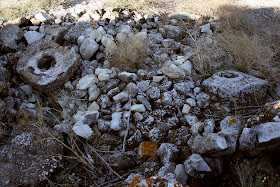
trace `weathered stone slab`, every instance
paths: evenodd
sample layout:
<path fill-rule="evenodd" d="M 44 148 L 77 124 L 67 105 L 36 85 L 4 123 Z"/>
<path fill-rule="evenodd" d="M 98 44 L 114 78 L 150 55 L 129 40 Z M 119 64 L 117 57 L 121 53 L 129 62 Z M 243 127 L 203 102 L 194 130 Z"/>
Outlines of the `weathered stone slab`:
<path fill-rule="evenodd" d="M 263 99 L 266 95 L 266 89 L 268 82 L 264 80 L 236 71 L 227 70 L 225 71 L 221 71 L 215 74 L 211 77 L 205 80 L 202 84 L 206 89 L 207 91 L 216 95 L 223 99 L 239 104 L 254 104 L 255 100 Z"/>

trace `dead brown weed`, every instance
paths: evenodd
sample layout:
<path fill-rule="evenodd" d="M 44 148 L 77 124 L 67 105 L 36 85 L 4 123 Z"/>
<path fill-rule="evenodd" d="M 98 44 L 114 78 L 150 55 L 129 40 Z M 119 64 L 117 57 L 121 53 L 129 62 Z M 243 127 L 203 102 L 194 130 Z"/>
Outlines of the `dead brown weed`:
<path fill-rule="evenodd" d="M 132 69 L 138 69 L 141 65 L 141 63 L 145 60 L 148 55 L 147 48 L 147 41 L 141 37 L 134 34 L 130 33 L 125 40 L 117 42 L 117 49 L 112 55 L 108 56 L 110 63 L 111 66 L 116 67 L 122 70 L 128 71 Z"/>

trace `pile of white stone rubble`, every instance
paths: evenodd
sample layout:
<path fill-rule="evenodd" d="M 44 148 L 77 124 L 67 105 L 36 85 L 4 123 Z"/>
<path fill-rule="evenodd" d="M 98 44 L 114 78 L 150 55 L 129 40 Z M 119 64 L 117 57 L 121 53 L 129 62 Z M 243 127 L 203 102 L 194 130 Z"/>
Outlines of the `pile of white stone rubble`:
<path fill-rule="evenodd" d="M 87 9 L 82 5 L 67 10 L 63 9 L 47 12 L 41 12 L 27 18 L 18 19 L 16 24 L 8 24 L 0 30 L 1 57 L 0 76 L 0 124 L 3 129 L 12 125 L 13 129 L 11 135 L 0 148 L 1 186 L 6 185 L 38 183 L 55 170 L 62 157 L 49 156 L 62 154 L 62 147 L 51 141 L 45 143 L 43 148 L 35 143 L 36 139 L 31 134 L 41 137 L 51 136 L 29 124 L 21 128 L 19 122 L 37 119 L 39 104 L 48 131 L 63 132 L 69 134 L 73 132 L 87 142 L 97 137 L 107 143 L 98 146 L 104 151 L 116 151 L 110 155 L 106 152 L 103 156 L 116 172 L 126 171 L 136 169 L 123 183 L 127 185 L 144 186 L 165 184 L 169 186 L 180 186 L 188 184 L 188 178 L 202 178 L 206 176 L 219 176 L 223 170 L 223 157 L 239 152 L 245 152 L 252 156 L 271 150 L 279 146 L 280 134 L 280 100 L 265 104 L 261 114 L 244 118 L 234 114 L 237 106 L 256 106 L 257 101 L 269 101 L 267 93 L 268 82 L 256 77 L 232 70 L 221 71 L 206 79 L 202 79 L 195 69 L 192 46 L 187 44 L 190 40 L 184 29 L 182 22 L 189 22 L 193 19 L 198 19 L 196 15 L 180 14 L 163 22 L 159 16 L 149 14 L 144 16 L 132 11 L 110 11 Z M 132 33 L 137 37 L 147 40 L 147 50 L 150 55 L 142 64 L 144 69 L 132 70 L 128 72 L 111 67 L 107 55 L 117 50 L 117 43 L 124 41 Z M 198 38 L 198 43 L 215 45 L 215 32 L 219 26 L 218 22 L 212 22 L 187 31 Z M 30 157 L 19 158 L 17 150 Z M 16 169 L 21 165 L 22 171 L 33 174 L 23 174 Z M 41 161 L 34 162 L 39 156 Z M 55 104 L 60 106 L 53 110 Z M 30 169 L 31 164 L 36 171 Z M 7 173 L 8 168 L 13 174 Z M 32 150 L 41 150 L 36 153 Z M 112 142 L 117 145 L 112 147 Z"/>

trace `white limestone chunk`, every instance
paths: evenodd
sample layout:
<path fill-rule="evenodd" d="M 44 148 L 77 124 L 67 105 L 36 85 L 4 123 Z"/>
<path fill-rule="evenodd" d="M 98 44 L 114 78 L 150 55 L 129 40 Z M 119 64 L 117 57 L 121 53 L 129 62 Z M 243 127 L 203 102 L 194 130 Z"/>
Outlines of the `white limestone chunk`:
<path fill-rule="evenodd" d="M 110 127 L 111 129 L 117 131 L 122 129 L 121 124 L 122 112 L 116 112 L 112 114 L 111 126 Z"/>
<path fill-rule="evenodd" d="M 136 104 L 132 106 L 131 109 L 132 111 L 139 112 L 145 112 L 146 110 L 145 106 L 142 104 Z"/>
<path fill-rule="evenodd" d="M 191 108 L 188 104 L 184 104 L 182 111 L 182 114 L 188 114 Z"/>
<path fill-rule="evenodd" d="M 89 75 L 87 75 L 80 79 L 78 82 L 76 86 L 76 89 L 85 90 L 91 86 L 92 85 L 96 83 L 97 83 L 97 79 L 95 75 L 93 74 Z"/>

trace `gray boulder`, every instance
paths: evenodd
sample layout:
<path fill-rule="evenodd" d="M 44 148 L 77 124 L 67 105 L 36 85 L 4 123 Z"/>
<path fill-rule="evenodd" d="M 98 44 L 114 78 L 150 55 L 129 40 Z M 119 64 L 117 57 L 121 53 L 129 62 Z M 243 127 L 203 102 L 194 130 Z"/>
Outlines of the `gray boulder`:
<path fill-rule="evenodd" d="M 20 28 L 18 25 L 7 25 L 7 26 L 0 30 L 0 46 L 1 52 L 7 53 L 11 52 L 15 52 L 18 48 L 18 45 L 17 45 L 23 37 L 24 33 Z"/>
<path fill-rule="evenodd" d="M 211 169 L 202 157 L 198 154 L 192 154 L 188 159 L 184 161 L 184 164 L 186 172 L 189 175 L 196 178 L 203 178 L 207 172 L 211 172 Z"/>

